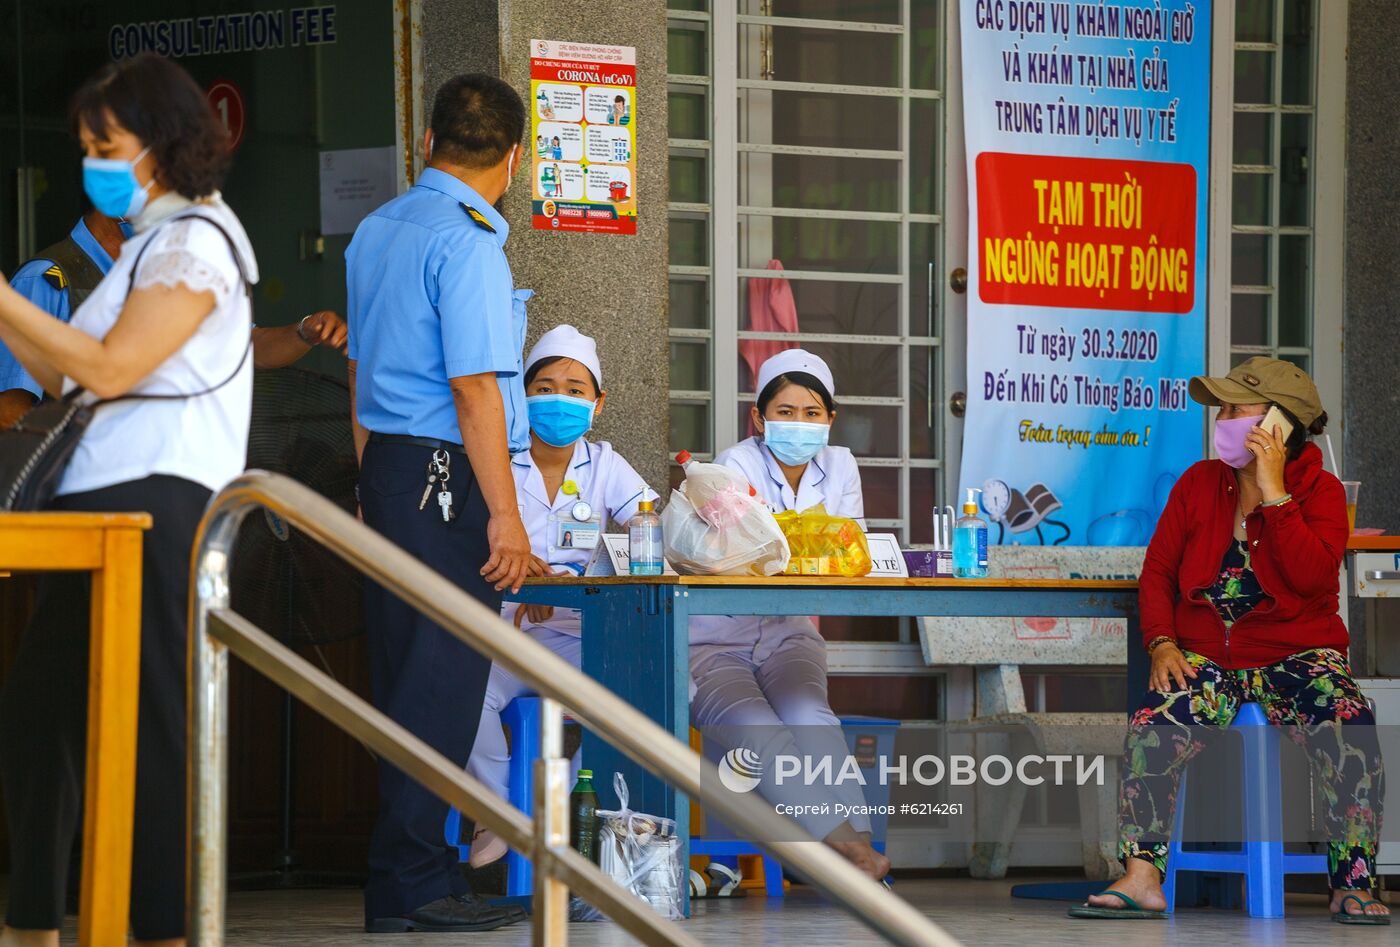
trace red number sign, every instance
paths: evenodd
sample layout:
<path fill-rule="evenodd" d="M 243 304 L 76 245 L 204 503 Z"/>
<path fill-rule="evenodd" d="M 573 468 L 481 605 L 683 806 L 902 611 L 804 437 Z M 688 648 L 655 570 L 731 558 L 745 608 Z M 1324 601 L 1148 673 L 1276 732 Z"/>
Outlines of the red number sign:
<path fill-rule="evenodd" d="M 227 80 L 217 80 L 209 86 L 206 95 L 208 100 L 228 132 L 231 148 L 237 148 L 244 136 L 246 115 L 244 100 L 241 92 L 235 84 Z"/>

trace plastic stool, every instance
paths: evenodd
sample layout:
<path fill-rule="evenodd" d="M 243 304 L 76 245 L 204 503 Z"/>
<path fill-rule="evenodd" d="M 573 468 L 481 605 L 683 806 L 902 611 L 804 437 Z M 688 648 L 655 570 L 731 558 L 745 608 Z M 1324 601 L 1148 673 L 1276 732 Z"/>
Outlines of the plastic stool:
<path fill-rule="evenodd" d="M 765 892 L 768 897 L 782 897 L 784 893 L 784 878 L 781 863 L 769 855 L 753 842 L 741 839 L 692 836 L 690 850 L 691 856 L 706 856 L 726 859 L 752 855 L 762 858 Z M 875 758 L 892 756 L 895 734 L 901 724 L 897 720 L 860 716 L 844 716 L 839 718 L 850 749 L 859 761 L 867 751 L 876 753 Z M 872 848 L 884 855 L 888 816 L 878 815 L 872 817 Z M 889 789 L 876 780 L 866 785 L 867 801 L 874 805 L 888 802 Z M 856 730 L 874 731 L 875 745 L 856 746 L 859 735 Z M 871 794 L 882 797 L 875 800 L 868 799 Z M 873 759 L 871 765 L 861 769 L 873 769 Z"/>
<path fill-rule="evenodd" d="M 533 817 L 534 763 L 541 755 L 540 730 L 541 699 L 535 695 L 514 698 L 501 713 L 501 721 L 511 732 L 511 753 L 509 766 L 508 801 L 526 815 Z M 511 848 L 506 856 L 507 876 L 507 896 L 531 895 L 534 870 L 529 859 Z M 468 862 L 471 840 L 461 841 L 461 813 L 451 808 L 444 827 L 447 842 L 459 849 L 459 862 Z"/>
<path fill-rule="evenodd" d="M 1241 874 L 1245 876 L 1246 907 L 1250 917 L 1279 918 L 1284 916 L 1284 874 L 1328 873 L 1327 855 L 1284 853 L 1282 795 L 1279 779 L 1279 732 L 1269 724 L 1260 706 L 1252 702 L 1241 705 L 1232 727 L 1240 730 L 1243 746 L 1243 848 L 1238 851 L 1182 851 L 1187 772 L 1183 772 L 1177 794 L 1177 805 L 1163 886 L 1168 912 L 1173 912 L 1177 871 L 1192 871 Z"/>

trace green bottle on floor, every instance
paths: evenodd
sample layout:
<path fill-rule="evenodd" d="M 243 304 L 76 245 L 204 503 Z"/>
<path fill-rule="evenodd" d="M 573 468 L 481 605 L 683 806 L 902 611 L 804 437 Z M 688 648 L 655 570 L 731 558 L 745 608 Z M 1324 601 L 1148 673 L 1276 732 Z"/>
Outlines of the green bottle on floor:
<path fill-rule="evenodd" d="M 599 820 L 597 815 L 598 799 L 592 783 L 592 770 L 581 769 L 578 774 L 578 779 L 570 794 L 570 841 L 573 848 L 594 863 L 598 863 L 598 840 Z"/>

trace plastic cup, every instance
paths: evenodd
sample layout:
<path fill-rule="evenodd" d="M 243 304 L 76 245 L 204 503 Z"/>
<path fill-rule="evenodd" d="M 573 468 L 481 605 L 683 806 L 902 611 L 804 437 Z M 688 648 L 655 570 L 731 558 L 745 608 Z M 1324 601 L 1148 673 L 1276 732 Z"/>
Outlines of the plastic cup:
<path fill-rule="evenodd" d="M 1348 519 L 1351 533 L 1355 533 L 1357 501 L 1360 485 L 1360 481 L 1343 481 Z"/>

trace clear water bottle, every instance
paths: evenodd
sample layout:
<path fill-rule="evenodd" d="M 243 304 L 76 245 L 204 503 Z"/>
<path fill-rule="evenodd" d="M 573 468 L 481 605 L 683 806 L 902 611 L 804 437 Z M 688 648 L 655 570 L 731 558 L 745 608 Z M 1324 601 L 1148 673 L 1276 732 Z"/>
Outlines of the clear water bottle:
<path fill-rule="evenodd" d="M 629 574 L 647 576 L 663 574 L 664 563 L 661 519 L 654 509 L 654 501 L 645 499 L 640 502 L 638 512 L 628 521 L 629 545 Z"/>
<path fill-rule="evenodd" d="M 953 536 L 953 570 L 955 578 L 984 578 L 988 576 L 988 524 L 977 515 L 977 503 L 976 496 L 981 490 L 968 487 L 966 500 L 962 508 L 964 514 L 956 523 Z"/>

